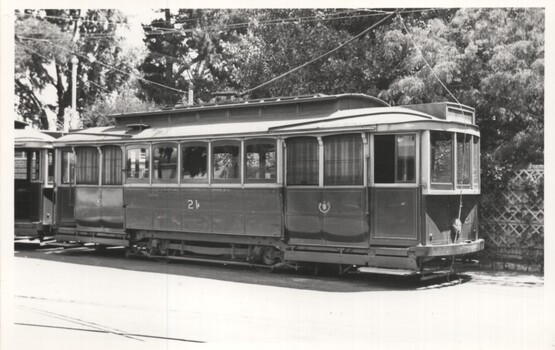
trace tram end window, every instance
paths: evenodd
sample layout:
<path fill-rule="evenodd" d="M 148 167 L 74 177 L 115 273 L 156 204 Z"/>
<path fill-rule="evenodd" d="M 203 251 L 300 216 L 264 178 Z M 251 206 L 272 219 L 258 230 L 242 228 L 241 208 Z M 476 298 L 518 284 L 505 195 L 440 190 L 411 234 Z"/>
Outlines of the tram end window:
<path fill-rule="evenodd" d="M 207 182 L 208 178 L 208 144 L 204 142 L 191 142 L 189 143 L 182 144 L 182 180 L 184 183 L 191 182 Z"/>
<path fill-rule="evenodd" d="M 287 159 L 286 165 L 287 167 L 287 186 L 317 186 L 319 183 L 319 158 L 318 141 L 316 137 L 294 137 L 286 139 Z"/>
<path fill-rule="evenodd" d="M 246 169 L 245 174 L 245 182 L 252 183 L 275 183 L 277 178 L 276 163 L 276 141 L 272 139 L 255 139 L 251 140 L 245 141 L 245 165 Z"/>
<path fill-rule="evenodd" d="M 432 184 L 447 185 L 452 186 L 453 182 L 453 142 L 452 133 L 446 132 L 431 132 L 430 137 L 431 172 L 431 180 Z"/>
<path fill-rule="evenodd" d="M 471 149 L 472 141 L 472 136 L 467 134 L 457 133 L 456 137 L 457 159 L 457 187 L 462 188 L 469 188 L 471 185 L 471 161 L 472 153 Z"/>
<path fill-rule="evenodd" d="M 177 183 L 177 170 L 178 151 L 177 144 L 155 144 L 153 147 L 153 182 L 164 183 Z"/>
<path fill-rule="evenodd" d="M 416 136 L 413 134 L 408 134 L 404 135 L 374 135 L 374 181 L 378 184 L 407 183 L 414 183 L 416 179 L 416 166 L 415 162 L 416 156 Z"/>
<path fill-rule="evenodd" d="M 148 146 L 139 146 L 137 147 L 131 147 L 127 148 L 126 155 L 126 178 L 127 182 L 134 183 L 148 183 L 150 174 L 150 162 L 149 158 L 150 154 Z"/>
<path fill-rule="evenodd" d="M 472 179 L 473 187 L 475 188 L 479 188 L 480 184 L 480 141 L 479 137 L 475 136 L 473 136 L 473 142 L 472 163 L 473 161 L 472 170 Z"/>
<path fill-rule="evenodd" d="M 213 165 L 212 172 L 213 179 L 215 182 L 240 183 L 241 170 L 240 141 L 218 141 L 213 143 L 212 152 Z"/>

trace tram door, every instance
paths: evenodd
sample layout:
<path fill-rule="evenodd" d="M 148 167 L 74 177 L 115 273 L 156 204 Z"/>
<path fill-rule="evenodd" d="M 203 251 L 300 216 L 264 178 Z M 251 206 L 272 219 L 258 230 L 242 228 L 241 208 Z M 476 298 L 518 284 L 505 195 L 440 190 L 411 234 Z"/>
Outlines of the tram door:
<path fill-rule="evenodd" d="M 345 134 L 319 138 L 313 137 L 294 137 L 286 140 L 287 156 L 287 186 L 285 190 L 285 203 L 286 233 L 291 244 L 327 246 L 334 247 L 368 247 L 368 237 L 369 231 L 366 213 L 366 205 L 367 189 L 363 187 L 364 165 L 363 139 L 360 134 Z"/>
<path fill-rule="evenodd" d="M 370 245 L 407 246 L 418 244 L 419 221 L 418 217 L 419 207 L 420 189 L 417 183 L 417 170 L 418 158 L 416 134 L 399 134 L 395 135 L 372 135 L 370 143 L 373 147 L 369 171 L 370 176 L 369 193 L 371 238 Z"/>
<path fill-rule="evenodd" d="M 75 156 L 72 150 L 68 148 L 59 150 L 58 156 L 60 160 L 58 163 L 59 165 L 59 177 L 57 181 L 56 196 L 56 225 L 63 227 L 75 227 L 75 221 L 74 215 L 75 193 L 74 179 L 75 175 Z"/>

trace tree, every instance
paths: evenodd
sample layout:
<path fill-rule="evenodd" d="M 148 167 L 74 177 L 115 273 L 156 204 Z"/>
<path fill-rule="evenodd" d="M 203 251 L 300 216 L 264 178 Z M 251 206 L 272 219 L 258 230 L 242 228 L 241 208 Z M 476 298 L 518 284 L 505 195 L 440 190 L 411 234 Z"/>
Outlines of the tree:
<path fill-rule="evenodd" d="M 71 69 L 70 58 L 75 54 L 79 60 L 78 68 L 77 97 L 78 111 L 94 103 L 102 96 L 110 93 L 130 80 L 130 74 L 137 73 L 133 70 L 138 56 L 122 49 L 124 38 L 118 34 L 118 28 L 126 25 L 126 18 L 121 12 L 114 10 L 30 10 L 19 14 L 15 29 L 17 46 L 15 86 L 18 99 L 16 109 L 26 119 L 36 123 L 37 117 L 41 128 L 47 128 L 46 114 L 56 114 L 58 126 L 63 125 L 65 111 L 71 104 Z M 54 100 L 47 95 L 55 95 Z"/>
<path fill-rule="evenodd" d="M 391 43 L 385 46 L 387 55 L 397 57 L 399 69 L 396 80 L 378 95 L 393 104 L 419 103 L 454 100 L 438 80 L 436 76 L 460 102 L 476 108 L 477 121 L 482 130 L 482 148 L 484 159 L 492 160 L 483 164 L 487 174 L 499 167 L 517 167 L 543 163 L 544 93 L 544 37 L 545 21 L 543 9 L 520 9 L 499 8 L 495 9 L 460 9 L 454 15 L 444 19 L 434 18 L 418 22 L 408 20 L 409 34 L 399 20 L 383 35 L 384 41 Z"/>
<path fill-rule="evenodd" d="M 142 97 L 151 99 L 158 104 L 173 105 L 179 102 L 185 98 L 184 93 L 175 90 L 187 91 L 191 86 L 198 101 L 206 101 L 210 100 L 214 92 L 235 85 L 230 79 L 230 62 L 231 58 L 227 53 L 226 46 L 238 40 L 237 35 L 241 27 L 235 25 L 241 21 L 242 10 L 202 10 L 180 9 L 177 13 L 173 13 L 168 9 L 160 10 L 164 17 L 153 21 L 151 25 L 145 27 L 145 40 L 149 53 L 140 67 L 147 79 L 177 90 L 163 89 L 156 85 L 142 82 Z"/>

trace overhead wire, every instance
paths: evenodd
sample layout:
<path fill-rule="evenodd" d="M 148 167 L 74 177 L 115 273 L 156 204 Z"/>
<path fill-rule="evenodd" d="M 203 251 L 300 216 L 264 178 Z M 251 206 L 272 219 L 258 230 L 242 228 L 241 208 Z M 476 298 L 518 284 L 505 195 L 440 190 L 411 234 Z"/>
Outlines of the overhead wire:
<path fill-rule="evenodd" d="M 388 19 L 398 12 L 393 12 L 388 15 L 361 32 L 350 39 L 331 50 L 307 62 L 276 77 L 253 88 L 245 90 L 237 95 L 239 96 L 243 96 L 249 93 L 262 87 L 270 84 L 305 67 L 333 53 L 357 39 Z"/>

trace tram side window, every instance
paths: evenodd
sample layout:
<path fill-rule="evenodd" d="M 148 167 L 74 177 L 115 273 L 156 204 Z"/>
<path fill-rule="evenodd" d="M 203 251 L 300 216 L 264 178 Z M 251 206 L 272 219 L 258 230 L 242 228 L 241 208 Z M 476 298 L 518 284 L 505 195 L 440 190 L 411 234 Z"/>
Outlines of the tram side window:
<path fill-rule="evenodd" d="M 80 147 L 75 149 L 76 153 L 76 183 L 81 184 L 98 185 L 99 175 L 99 153 L 97 148 L 93 147 Z"/>
<path fill-rule="evenodd" d="M 415 173 L 416 141 L 416 135 L 376 135 L 374 138 L 374 179 L 375 183 L 414 183 L 416 177 Z"/>
<path fill-rule="evenodd" d="M 75 154 L 71 151 L 62 151 L 62 160 L 61 164 L 62 168 L 61 173 L 61 178 L 62 184 L 68 184 L 72 183 L 74 174 L 75 158 Z"/>
<path fill-rule="evenodd" d="M 265 182 L 276 182 L 276 141 L 272 139 L 255 139 L 251 140 L 245 141 L 246 152 L 245 153 L 246 175 L 246 182 L 256 183 Z"/>
<path fill-rule="evenodd" d="M 182 178 L 183 182 L 207 182 L 208 157 L 208 150 L 207 143 L 203 142 L 191 142 L 182 145 Z"/>
<path fill-rule="evenodd" d="M 472 136 L 458 133 L 456 138 L 457 140 L 457 183 L 458 187 L 469 187 L 471 179 L 471 148 Z"/>
<path fill-rule="evenodd" d="M 360 134 L 349 134 L 343 135 L 330 136 L 323 138 L 324 146 L 324 184 L 327 186 L 350 185 L 362 185 L 363 181 L 363 148 L 362 139 Z"/>
<path fill-rule="evenodd" d="M 472 162 L 473 160 L 472 173 L 472 180 L 474 187 L 478 187 L 480 183 L 480 141 L 478 137 L 474 136 L 473 137 L 473 156 Z"/>
<path fill-rule="evenodd" d="M 127 155 L 126 174 L 127 182 L 133 183 L 134 182 L 144 183 L 148 183 L 149 179 L 150 166 L 149 161 L 150 152 L 148 146 L 137 146 L 135 147 L 131 147 L 127 149 Z"/>
<path fill-rule="evenodd" d="M 287 185 L 319 185 L 319 159 L 318 142 L 315 137 L 294 137 L 286 140 L 287 156 Z"/>
<path fill-rule="evenodd" d="M 40 155 L 39 151 L 31 151 L 29 152 L 30 168 L 30 180 L 33 181 L 40 181 Z"/>
<path fill-rule="evenodd" d="M 103 166 L 102 183 L 105 185 L 122 185 L 122 152 L 121 147 L 117 146 L 102 146 L 103 160 Z"/>
<path fill-rule="evenodd" d="M 177 183 L 177 171 L 178 149 L 176 144 L 155 144 L 153 147 L 153 182 L 162 183 Z"/>
<path fill-rule="evenodd" d="M 21 151 L 15 150 L 14 157 L 14 178 L 17 179 L 27 180 L 27 155 L 26 151 Z"/>
<path fill-rule="evenodd" d="M 54 180 L 54 151 L 52 150 L 48 150 L 47 153 L 48 161 L 47 176 L 47 180 L 48 184 L 53 184 Z"/>
<path fill-rule="evenodd" d="M 240 182 L 241 161 L 240 152 L 240 141 L 217 141 L 213 143 L 212 153 L 213 167 L 212 172 L 214 182 L 223 182 L 236 183 Z"/>
<path fill-rule="evenodd" d="M 431 144 L 431 182 L 434 183 L 452 184 L 453 180 L 453 142 L 451 133 L 443 132 L 431 132 L 430 136 Z"/>

